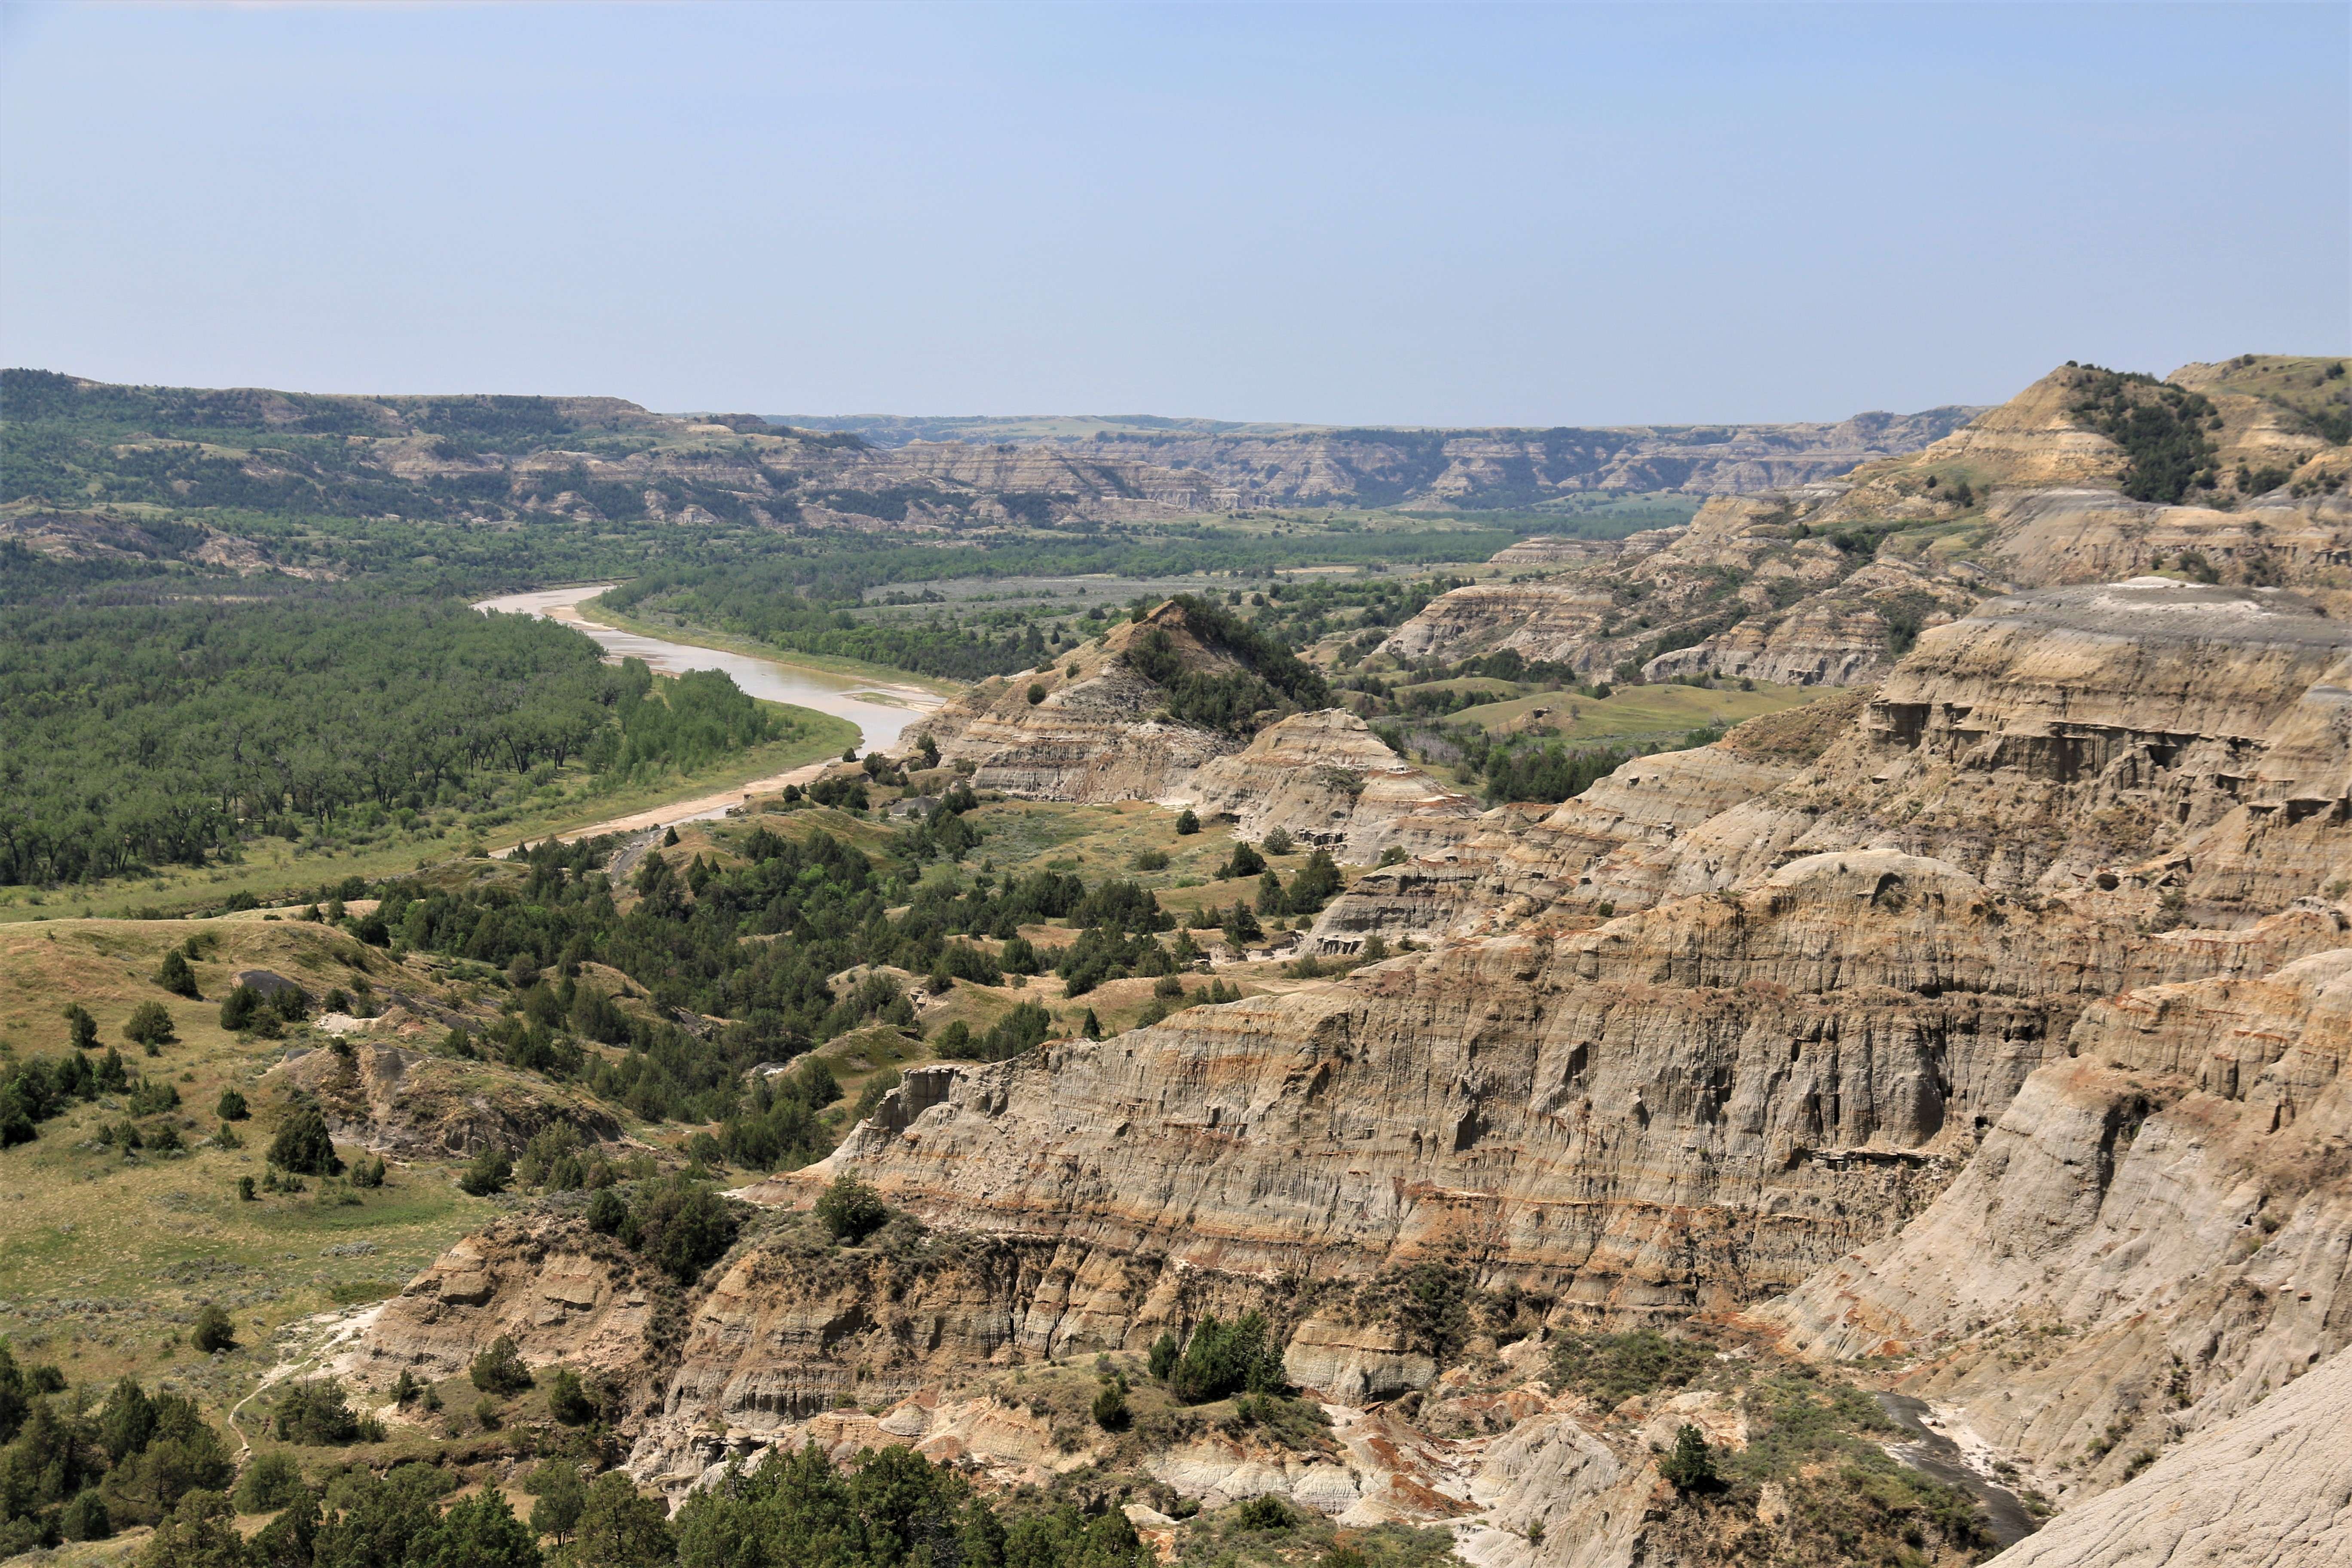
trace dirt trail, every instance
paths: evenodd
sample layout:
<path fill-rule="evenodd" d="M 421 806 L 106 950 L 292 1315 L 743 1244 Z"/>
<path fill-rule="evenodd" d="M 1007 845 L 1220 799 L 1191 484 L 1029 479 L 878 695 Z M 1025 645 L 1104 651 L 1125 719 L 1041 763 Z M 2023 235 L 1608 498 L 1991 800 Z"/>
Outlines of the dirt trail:
<path fill-rule="evenodd" d="M 760 795 L 776 794 L 789 784 L 805 784 L 814 782 L 829 763 L 829 759 L 800 766 L 783 773 L 705 795 L 669 803 L 621 817 L 544 836 L 527 842 L 539 843 L 552 838 L 566 842 L 614 833 L 631 833 L 723 816 L 727 810 Z M 517 842 L 491 851 L 495 858 L 508 858 L 524 846 Z"/>

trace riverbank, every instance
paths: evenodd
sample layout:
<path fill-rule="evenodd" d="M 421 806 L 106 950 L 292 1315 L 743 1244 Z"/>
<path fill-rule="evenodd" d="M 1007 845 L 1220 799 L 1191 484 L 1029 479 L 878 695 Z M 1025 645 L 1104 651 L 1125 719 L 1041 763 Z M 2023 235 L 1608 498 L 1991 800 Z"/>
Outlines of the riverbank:
<path fill-rule="evenodd" d="M 911 690 L 942 700 L 960 695 L 965 687 L 956 682 L 846 658 L 788 650 L 688 622 L 659 621 L 629 615 L 605 603 L 601 590 L 597 596 L 578 603 L 569 625 L 600 624 L 612 628 L 761 658 L 774 663 L 873 683 L 875 690 L 886 696 Z"/>

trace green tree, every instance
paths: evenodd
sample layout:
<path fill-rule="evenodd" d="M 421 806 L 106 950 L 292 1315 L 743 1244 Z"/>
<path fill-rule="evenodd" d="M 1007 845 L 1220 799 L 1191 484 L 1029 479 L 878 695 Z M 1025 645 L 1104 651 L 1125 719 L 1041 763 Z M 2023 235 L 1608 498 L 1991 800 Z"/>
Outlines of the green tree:
<path fill-rule="evenodd" d="M 1202 828 L 1196 812 L 1189 805 L 1180 812 L 1175 823 L 1175 832 L 1180 836 L 1196 836 Z"/>
<path fill-rule="evenodd" d="M 95 1489 L 84 1488 L 61 1510 L 58 1521 L 59 1533 L 66 1540 L 85 1542 L 109 1539 L 113 1532 L 110 1515 L 100 1493 Z"/>
<path fill-rule="evenodd" d="M 263 1013 L 262 998 L 251 985 L 238 984 L 224 999 L 219 1009 L 219 1025 L 224 1030 L 243 1031 L 254 1027 Z"/>
<path fill-rule="evenodd" d="M 638 1247 L 642 1254 L 682 1284 L 689 1284 L 732 1246 L 739 1225 L 726 1200 L 709 1185 L 673 1174 L 641 1200 L 634 1216 L 639 1231 Z"/>
<path fill-rule="evenodd" d="M 505 1395 L 519 1393 L 534 1385 L 534 1376 L 520 1356 L 517 1346 L 509 1336 L 500 1335 L 473 1359 L 469 1368 L 470 1379 L 478 1389 L 488 1394 Z"/>
<path fill-rule="evenodd" d="M 250 1113 L 249 1105 L 245 1096 L 234 1087 L 224 1089 L 215 1105 L 216 1115 L 224 1121 L 238 1121 L 248 1119 Z"/>
<path fill-rule="evenodd" d="M 68 1026 L 69 1042 L 78 1050 L 93 1049 L 99 1041 L 98 1027 L 94 1017 L 78 1003 L 69 1003 L 61 1012 Z"/>
<path fill-rule="evenodd" d="M 181 950 L 175 949 L 166 952 L 154 977 L 154 983 L 168 992 L 191 999 L 201 999 L 197 981 L 186 954 Z"/>
<path fill-rule="evenodd" d="M 494 1146 L 486 1145 L 475 1156 L 457 1179 L 457 1186 L 470 1195 L 479 1197 L 491 1195 L 505 1190 L 512 1176 L 512 1162 L 504 1151 Z"/>
<path fill-rule="evenodd" d="M 538 1568 L 541 1559 L 532 1531 L 515 1517 L 504 1497 L 497 1490 L 485 1490 L 455 1504 L 412 1544 L 406 1561 L 408 1568 Z"/>
<path fill-rule="evenodd" d="M 239 1512 L 250 1514 L 274 1512 L 290 1504 L 303 1489 L 301 1470 L 294 1457 L 285 1451 L 273 1449 L 257 1455 L 238 1478 L 231 1495 Z"/>
<path fill-rule="evenodd" d="M 558 1420 L 567 1425 L 579 1426 L 593 1420 L 598 1413 L 595 1402 L 591 1399 L 578 1374 L 568 1367 L 559 1367 L 551 1376 L 548 1400 L 550 1413 Z"/>
<path fill-rule="evenodd" d="M 1673 1450 L 1659 1461 L 1660 1475 L 1683 1494 L 1709 1489 L 1717 1486 L 1718 1479 L 1712 1450 L 1699 1427 L 1686 1424 L 1679 1427 Z"/>
<path fill-rule="evenodd" d="M 586 1489 L 569 1560 L 580 1568 L 648 1568 L 672 1559 L 677 1548 L 662 1502 L 639 1493 L 623 1472 L 615 1470 L 600 1475 Z"/>
<path fill-rule="evenodd" d="M 1148 1369 L 1153 1378 L 1165 1381 L 1172 1374 L 1181 1357 L 1181 1347 L 1172 1331 L 1164 1331 L 1151 1345 L 1148 1356 Z"/>
<path fill-rule="evenodd" d="M 146 1047 L 151 1056 L 163 1045 L 174 1042 L 177 1037 L 170 1013 L 159 1003 L 151 1000 L 140 1004 L 124 1024 L 124 1038 Z"/>
<path fill-rule="evenodd" d="M 137 1568 L 248 1568 L 250 1561 L 243 1541 L 235 1527 L 228 1500 L 216 1490 L 200 1489 L 185 1493 L 169 1517 L 163 1520 L 139 1555 Z"/>
<path fill-rule="evenodd" d="M 341 1173 L 344 1166 L 336 1155 L 325 1121 L 316 1104 L 299 1100 L 280 1125 L 267 1152 L 269 1163 L 283 1170 L 303 1174 L 329 1175 Z"/>
<path fill-rule="evenodd" d="M 545 1460 L 531 1473 L 529 1483 L 537 1499 L 529 1520 L 533 1531 L 541 1535 L 552 1535 L 560 1541 L 568 1540 L 576 1529 L 584 1506 L 587 1489 L 576 1466 L 565 1460 Z"/>
<path fill-rule="evenodd" d="M 1170 1379 L 1171 1392 L 1184 1404 L 1200 1404 L 1241 1392 L 1271 1392 L 1283 1387 L 1280 1350 L 1272 1343 L 1269 1326 L 1262 1314 L 1252 1310 L 1228 1325 L 1212 1315 L 1196 1326 Z"/>

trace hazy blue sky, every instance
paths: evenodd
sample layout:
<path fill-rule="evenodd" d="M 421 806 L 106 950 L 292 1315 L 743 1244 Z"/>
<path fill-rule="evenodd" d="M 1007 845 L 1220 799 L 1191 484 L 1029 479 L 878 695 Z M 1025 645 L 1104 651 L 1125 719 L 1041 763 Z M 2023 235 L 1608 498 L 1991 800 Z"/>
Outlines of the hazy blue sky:
<path fill-rule="evenodd" d="M 2068 357 L 2156 372 L 2241 351 L 2352 350 L 2352 9 L 2343 5 L 1705 7 L 734 6 L 23 7 L 0 19 L 0 359 L 113 380 L 342 391 L 606 392 L 658 407 L 814 413 L 1137 412 L 1318 421 L 1489 424 L 1820 417 L 2000 398 Z"/>

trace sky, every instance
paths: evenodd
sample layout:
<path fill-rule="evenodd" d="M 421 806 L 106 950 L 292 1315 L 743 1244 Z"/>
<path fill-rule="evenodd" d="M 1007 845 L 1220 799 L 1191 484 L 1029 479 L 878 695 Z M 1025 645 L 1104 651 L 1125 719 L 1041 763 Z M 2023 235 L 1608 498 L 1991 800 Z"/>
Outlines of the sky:
<path fill-rule="evenodd" d="M 820 415 L 1136 413 L 1322 423 L 1522 425 L 1801 419 L 2000 400 L 2068 358 L 2156 373 L 2241 352 L 2352 351 L 2352 6 L 2326 5 L 1417 6 L 437 5 L 39 6 L 0 6 L 0 360 L 105 380 L 337 392 L 608 394 L 662 409 Z"/>

